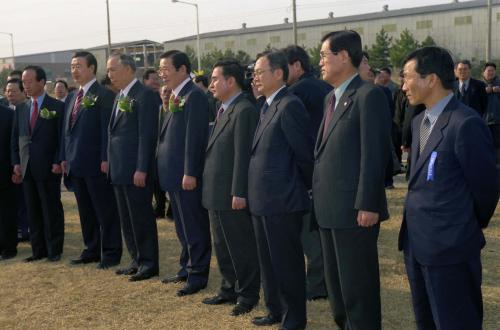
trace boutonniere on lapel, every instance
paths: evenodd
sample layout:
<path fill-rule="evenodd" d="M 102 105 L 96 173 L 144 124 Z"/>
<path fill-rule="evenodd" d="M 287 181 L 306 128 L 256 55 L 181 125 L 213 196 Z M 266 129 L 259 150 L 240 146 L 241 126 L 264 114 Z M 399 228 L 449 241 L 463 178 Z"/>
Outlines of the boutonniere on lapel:
<path fill-rule="evenodd" d="M 126 96 L 118 100 L 118 107 L 120 111 L 124 112 L 129 113 L 133 112 L 133 105 L 136 101 L 133 99 L 131 99 L 127 96 Z"/>
<path fill-rule="evenodd" d="M 46 108 L 42 108 L 40 112 L 40 117 L 48 120 L 53 119 L 58 117 L 58 115 L 56 111 L 51 111 Z"/>
<path fill-rule="evenodd" d="M 177 96 L 178 97 L 172 98 L 169 101 L 169 110 L 173 113 L 180 112 L 184 110 L 185 100 L 186 102 L 185 97 L 181 97 Z"/>
<path fill-rule="evenodd" d="M 96 101 L 97 101 L 98 97 L 92 94 L 88 93 L 83 97 L 83 98 L 81 103 L 83 107 L 87 109 L 90 108 L 95 105 Z"/>

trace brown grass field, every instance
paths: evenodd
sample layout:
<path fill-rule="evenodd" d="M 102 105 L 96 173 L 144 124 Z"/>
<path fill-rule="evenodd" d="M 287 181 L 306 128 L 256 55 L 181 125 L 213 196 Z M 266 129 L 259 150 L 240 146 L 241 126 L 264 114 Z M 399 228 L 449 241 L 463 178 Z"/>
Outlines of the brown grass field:
<path fill-rule="evenodd" d="M 82 245 L 79 221 L 73 193 L 63 192 L 63 204 L 65 209 L 66 229 L 64 252 L 62 261 L 54 264 L 44 261 L 27 264 L 20 261 L 31 254 L 29 245 L 25 243 L 20 244 L 18 257 L 0 263 L 0 329 L 250 329 L 252 317 L 264 314 L 263 298 L 257 308 L 247 315 L 235 318 L 229 315 L 232 306 L 207 306 L 201 303 L 202 299 L 217 292 L 220 279 L 215 258 L 212 258 L 210 280 L 207 289 L 196 295 L 180 298 L 174 296 L 181 284 L 164 285 L 157 278 L 132 284 L 125 277 L 118 277 L 113 270 L 97 270 L 95 264 L 80 266 L 69 266 L 69 260 L 79 255 Z M 406 190 L 404 181 L 399 176 L 396 181 L 396 189 L 388 191 L 391 219 L 383 223 L 379 240 L 379 249 L 381 272 L 383 329 L 415 329 L 402 255 L 397 249 L 397 236 L 400 225 L 403 203 Z M 483 254 L 484 329 L 500 329 L 500 216 L 498 211 L 485 233 L 487 241 Z M 179 248 L 172 221 L 158 220 L 160 251 L 160 277 L 176 272 Z M 308 303 L 308 329 L 335 329 L 326 301 Z M 128 262 L 128 255 L 124 252 L 122 265 Z"/>

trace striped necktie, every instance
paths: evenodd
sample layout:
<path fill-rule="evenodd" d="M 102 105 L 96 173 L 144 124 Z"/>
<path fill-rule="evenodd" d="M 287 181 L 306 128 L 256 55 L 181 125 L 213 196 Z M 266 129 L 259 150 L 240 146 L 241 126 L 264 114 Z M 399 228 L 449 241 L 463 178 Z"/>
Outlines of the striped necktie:
<path fill-rule="evenodd" d="M 426 117 L 425 115 L 424 119 L 421 124 L 420 129 L 420 140 L 419 153 L 421 154 L 424 149 L 430 135 L 431 131 L 431 124 L 430 120 L 427 115 Z"/>

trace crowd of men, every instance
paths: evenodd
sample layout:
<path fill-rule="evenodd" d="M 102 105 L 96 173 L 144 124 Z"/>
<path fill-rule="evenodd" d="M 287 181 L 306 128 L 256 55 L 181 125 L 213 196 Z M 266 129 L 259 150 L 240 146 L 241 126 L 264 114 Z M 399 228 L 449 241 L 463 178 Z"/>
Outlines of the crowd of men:
<path fill-rule="evenodd" d="M 6 106 L 0 106 L 0 251 L 3 260 L 16 257 L 19 205 L 25 203 L 32 254 L 23 261 L 59 261 L 63 252 L 64 214 L 61 199 L 61 177 L 76 196 L 84 248 L 71 265 L 96 263 L 100 270 L 120 265 L 123 241 L 132 261 L 115 272 L 133 282 L 159 275 L 159 254 L 156 218 L 165 216 L 166 191 L 181 248 L 178 271 L 162 279 L 163 284 L 185 282 L 176 296 L 192 295 L 207 287 L 213 245 L 222 279 L 218 293 L 201 301 L 208 305 L 235 304 L 230 315 L 237 316 L 251 311 L 258 303 L 262 286 L 267 314 L 251 321 L 258 326 L 280 324 L 281 329 L 304 329 L 307 323 L 306 300 L 328 299 L 335 322 L 342 329 L 381 329 L 380 279 L 377 243 L 381 222 L 389 218 L 385 188 L 390 188 L 403 150 L 409 153 L 408 190 L 399 242 L 405 261 L 418 329 L 480 329 L 483 321 L 480 252 L 485 243 L 482 230 L 488 225 L 499 199 L 494 151 L 499 149 L 500 84 L 492 62 L 484 66 L 484 83 L 470 78 L 470 61 L 454 62 L 446 49 L 428 46 L 408 54 L 401 72 L 401 87 L 392 82 L 389 67 L 373 73 L 357 32 L 344 30 L 326 34 L 321 41 L 320 66 L 322 79 L 314 78 L 306 51 L 296 45 L 259 54 L 253 67 L 251 88 L 247 90 L 244 66 L 232 59 L 221 60 L 214 65 L 210 78 L 193 78 L 188 55 L 175 49 L 161 54 L 158 71 L 146 70 L 141 83 L 136 77 L 136 64 L 131 56 L 113 53 L 108 59 L 106 86 L 96 81 L 97 61 L 93 54 L 83 51 L 75 53 L 70 63 L 72 77 L 78 86 L 72 91 L 62 79 L 55 84 L 55 99 L 45 92 L 46 74 L 40 66 L 29 66 L 6 82 Z"/>

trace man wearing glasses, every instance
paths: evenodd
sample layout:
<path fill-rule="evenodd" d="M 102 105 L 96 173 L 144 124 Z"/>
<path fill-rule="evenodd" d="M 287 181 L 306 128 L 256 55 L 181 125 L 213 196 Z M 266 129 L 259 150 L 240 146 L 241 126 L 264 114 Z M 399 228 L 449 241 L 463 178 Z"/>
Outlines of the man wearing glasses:
<path fill-rule="evenodd" d="M 355 31 L 340 31 L 327 34 L 322 40 L 320 67 L 323 79 L 334 86 L 334 91 L 330 92 L 325 99 L 325 111 L 315 148 L 315 163 L 313 181 L 314 210 L 319 224 L 324 259 L 325 277 L 333 316 L 340 329 L 381 329 L 380 287 L 377 242 L 381 220 L 388 219 L 387 203 L 384 186 L 384 176 L 390 149 L 390 116 L 387 101 L 381 90 L 373 85 L 362 81 L 358 74 L 358 68 L 363 56 L 360 36 Z"/>
<path fill-rule="evenodd" d="M 312 144 L 309 132 L 309 117 L 302 102 L 287 91 L 286 84 L 288 73 L 288 63 L 284 52 L 269 52 L 258 56 L 254 73 L 254 82 L 259 93 L 265 96 L 266 100 L 261 110 L 259 123 L 252 143 L 248 179 L 248 200 L 255 231 L 265 299 L 268 315 L 252 320 L 255 325 L 264 326 L 280 323 L 283 329 L 304 329 L 307 322 L 306 313 L 305 266 L 301 241 L 302 217 L 310 208 L 309 190 L 311 186 L 313 163 Z"/>

